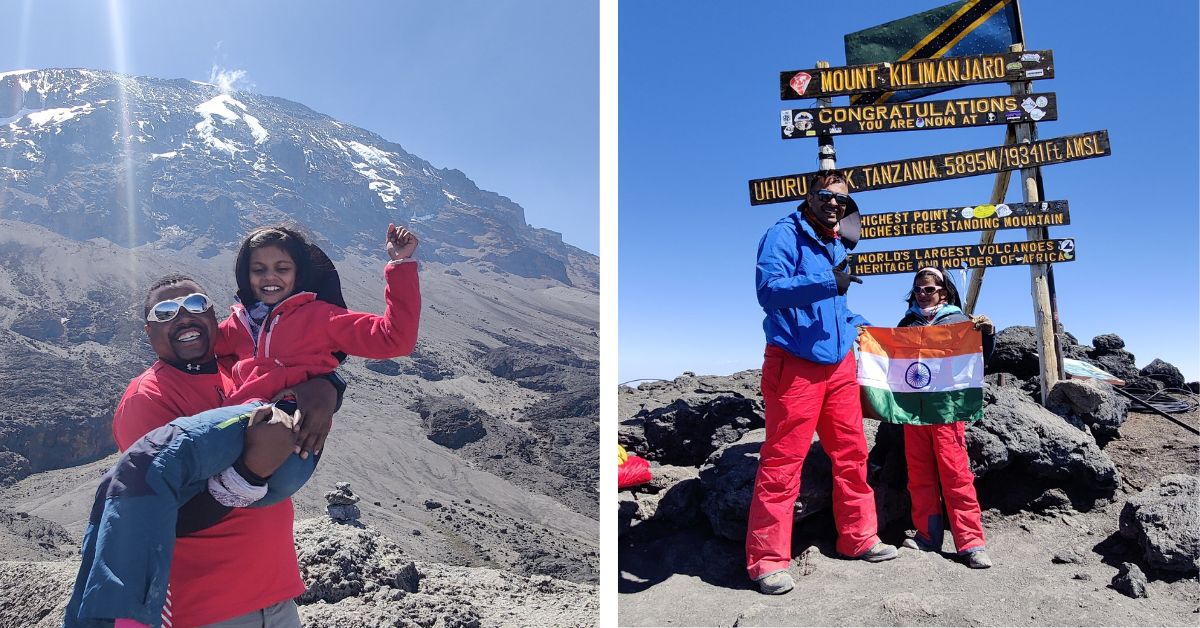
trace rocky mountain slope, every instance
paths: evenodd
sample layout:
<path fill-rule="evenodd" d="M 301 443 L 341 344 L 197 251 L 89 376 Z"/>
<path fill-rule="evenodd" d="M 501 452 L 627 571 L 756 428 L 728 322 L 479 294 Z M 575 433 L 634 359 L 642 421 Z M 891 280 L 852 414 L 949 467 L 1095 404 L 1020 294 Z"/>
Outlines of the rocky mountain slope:
<path fill-rule="evenodd" d="M 598 613 L 597 587 L 538 575 L 527 577 L 494 569 L 450 566 L 442 563 L 417 560 L 366 522 L 337 510 L 358 497 L 343 484 L 329 494 L 344 498 L 329 507 L 330 514 L 298 521 L 295 532 L 298 560 L 307 589 L 297 600 L 304 625 L 314 627 L 414 627 L 477 628 L 481 626 L 593 626 Z M 65 560 L 28 562 L 0 561 L 0 626 L 59 626 L 79 562 L 73 557 Z"/>
<path fill-rule="evenodd" d="M 286 100 L 242 92 L 223 93 L 213 85 L 82 70 L 0 71 L 0 395 L 0 507 L 58 525 L 77 538 L 100 470 L 112 461 L 111 413 L 127 381 L 153 361 L 141 328 L 141 299 L 150 280 L 169 272 L 184 272 L 201 280 L 224 313 L 234 291 L 233 254 L 245 231 L 263 224 L 290 222 L 308 231 L 335 260 L 347 302 L 354 309 L 382 312 L 383 232 L 389 222 L 408 224 L 419 236 L 423 303 L 420 338 L 413 356 L 380 362 L 353 358 L 341 368 L 351 385 L 316 476 L 295 500 L 303 517 L 324 509 L 319 495 L 337 481 L 353 481 L 381 532 L 398 541 L 414 558 L 499 567 L 584 581 L 596 580 L 598 258 L 526 224 L 521 207 L 503 196 L 479 189 L 460 171 L 435 168 L 391 141 Z M 470 430 L 455 428 L 465 407 Z"/>

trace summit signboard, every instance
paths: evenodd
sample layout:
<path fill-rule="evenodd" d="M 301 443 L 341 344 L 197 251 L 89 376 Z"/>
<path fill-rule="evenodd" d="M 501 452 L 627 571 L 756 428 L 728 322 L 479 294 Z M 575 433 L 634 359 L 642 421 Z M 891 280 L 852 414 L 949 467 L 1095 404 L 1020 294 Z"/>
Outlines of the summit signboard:
<path fill-rule="evenodd" d="M 929 88 L 945 88 L 979 84 L 1011 82 L 1053 78 L 1054 71 L 1052 50 L 1022 52 L 1008 52 L 956 57 L 917 59 L 901 62 L 784 71 L 780 73 L 780 96 L 782 100 L 790 100 Z"/>

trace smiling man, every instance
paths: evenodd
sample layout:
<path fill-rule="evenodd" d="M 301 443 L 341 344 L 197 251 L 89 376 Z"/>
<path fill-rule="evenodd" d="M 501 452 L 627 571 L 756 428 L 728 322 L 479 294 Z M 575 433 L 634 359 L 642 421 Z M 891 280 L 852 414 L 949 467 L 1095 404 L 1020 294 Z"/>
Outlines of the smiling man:
<path fill-rule="evenodd" d="M 208 489 L 180 508 L 177 527 L 166 534 L 177 534 L 168 578 L 162 583 L 137 555 L 106 552 L 97 536 L 118 534 L 151 536 L 165 533 L 157 527 L 142 531 L 104 525 L 100 511 L 93 510 L 83 548 L 85 566 L 94 561 L 94 568 L 81 570 L 65 621 L 66 626 L 85 625 L 97 618 L 117 619 L 117 626 L 139 626 L 160 615 L 157 605 L 136 614 L 141 624 L 114 609 L 139 605 L 145 594 L 131 593 L 134 603 L 120 600 L 136 581 L 151 589 L 166 586 L 166 604 L 161 609 L 162 625 L 270 626 L 275 628 L 300 626 L 293 598 L 305 590 L 298 568 L 292 531 L 294 512 L 291 499 L 256 508 L 230 508 L 219 503 L 213 492 L 245 491 L 261 497 L 267 479 L 292 453 L 297 437 L 284 425 L 261 423 L 246 428 L 242 454 L 229 468 L 210 479 Z M 227 371 L 213 355 L 218 328 L 212 302 L 198 283 L 183 275 L 170 275 L 157 280 L 148 291 L 144 306 L 145 330 L 158 360 L 130 383 L 114 414 L 113 433 L 124 456 L 101 485 L 96 507 L 107 509 L 104 502 L 116 498 L 132 505 L 122 512 L 129 517 L 153 512 L 135 505 L 138 499 L 156 499 L 145 468 L 158 459 L 176 417 L 190 417 L 223 407 L 231 384 Z M 338 391 L 330 380 L 319 377 L 291 389 L 306 419 L 325 424 L 337 405 Z"/>
<path fill-rule="evenodd" d="M 845 272 L 847 253 L 838 226 L 847 213 L 858 212 L 842 172 L 831 170 L 818 172 L 808 184 L 809 195 L 798 209 L 769 228 L 759 245 L 756 278 L 757 298 L 766 315 L 763 324 L 767 342 L 761 380 L 766 428 L 749 516 L 746 549 L 748 573 L 764 594 L 785 594 L 795 586 L 790 572 L 793 507 L 800 489 L 800 473 L 815 430 L 832 462 L 834 519 L 838 532 L 836 551 L 845 556 L 875 562 L 896 558 L 897 548 L 879 541 L 873 492 L 867 481 L 867 452 L 853 350 L 857 326 L 869 324 L 864 318 L 849 309 L 845 296 L 851 283 L 862 281 Z"/>

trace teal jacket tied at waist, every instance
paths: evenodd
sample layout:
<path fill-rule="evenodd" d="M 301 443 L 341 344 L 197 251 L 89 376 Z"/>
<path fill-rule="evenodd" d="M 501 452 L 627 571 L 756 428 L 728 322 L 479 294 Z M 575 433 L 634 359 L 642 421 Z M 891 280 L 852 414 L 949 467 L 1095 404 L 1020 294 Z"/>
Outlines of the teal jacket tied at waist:
<path fill-rule="evenodd" d="M 849 309 L 845 296 L 838 295 L 833 269 L 846 258 L 847 252 L 840 239 L 822 239 L 798 210 L 780 220 L 766 232 L 759 244 L 756 271 L 757 297 L 766 314 L 763 325 L 767 343 L 777 345 L 795 356 L 821 364 L 838 364 L 850 351 L 857 338 L 857 326 L 869 324 L 867 320 Z"/>

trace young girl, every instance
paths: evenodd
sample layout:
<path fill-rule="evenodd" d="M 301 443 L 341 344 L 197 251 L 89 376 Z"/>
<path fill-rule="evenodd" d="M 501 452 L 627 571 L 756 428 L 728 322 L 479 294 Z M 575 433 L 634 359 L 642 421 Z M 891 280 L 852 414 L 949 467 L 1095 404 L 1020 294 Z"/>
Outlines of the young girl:
<path fill-rule="evenodd" d="M 971 568 L 984 569 L 993 566 L 986 552 L 980 511 L 965 445 L 965 422 L 957 421 L 942 425 L 903 425 L 909 489 L 912 502 L 912 518 L 916 531 L 916 537 L 904 540 L 903 547 L 928 551 L 940 551 L 945 527 L 942 517 L 944 504 L 956 549 Z M 985 316 L 968 317 L 962 310 L 957 290 L 940 268 L 921 268 L 914 277 L 913 288 L 906 298 L 909 308 L 897 327 L 950 324 L 972 321 L 983 336 L 983 355 L 986 363 L 994 346 L 994 324 Z"/>
<path fill-rule="evenodd" d="M 333 370 L 347 354 L 381 359 L 408 355 L 416 345 L 420 300 L 416 263 L 411 259 L 419 241 L 404 228 L 388 225 L 384 316 L 346 310 L 337 277 L 328 258 L 296 231 L 283 227 L 258 228 L 241 245 L 235 269 L 240 304 L 233 306 L 233 316 L 221 323 L 216 355 L 237 358 L 231 369 L 232 391 L 226 407 L 180 419 L 150 432 L 127 450 L 101 482 L 81 549 L 82 561 L 64 626 L 101 626 L 118 618 L 118 625 L 157 624 L 165 601 L 179 507 L 207 488 L 218 502 L 230 507 L 271 505 L 293 494 L 311 476 L 318 457 L 290 455 L 270 478 L 246 477 L 248 470 L 231 468 L 241 452 L 245 427 L 261 420 L 291 420 L 277 408 L 263 404 L 287 388 Z M 275 404 L 293 411 L 285 402 Z"/>

